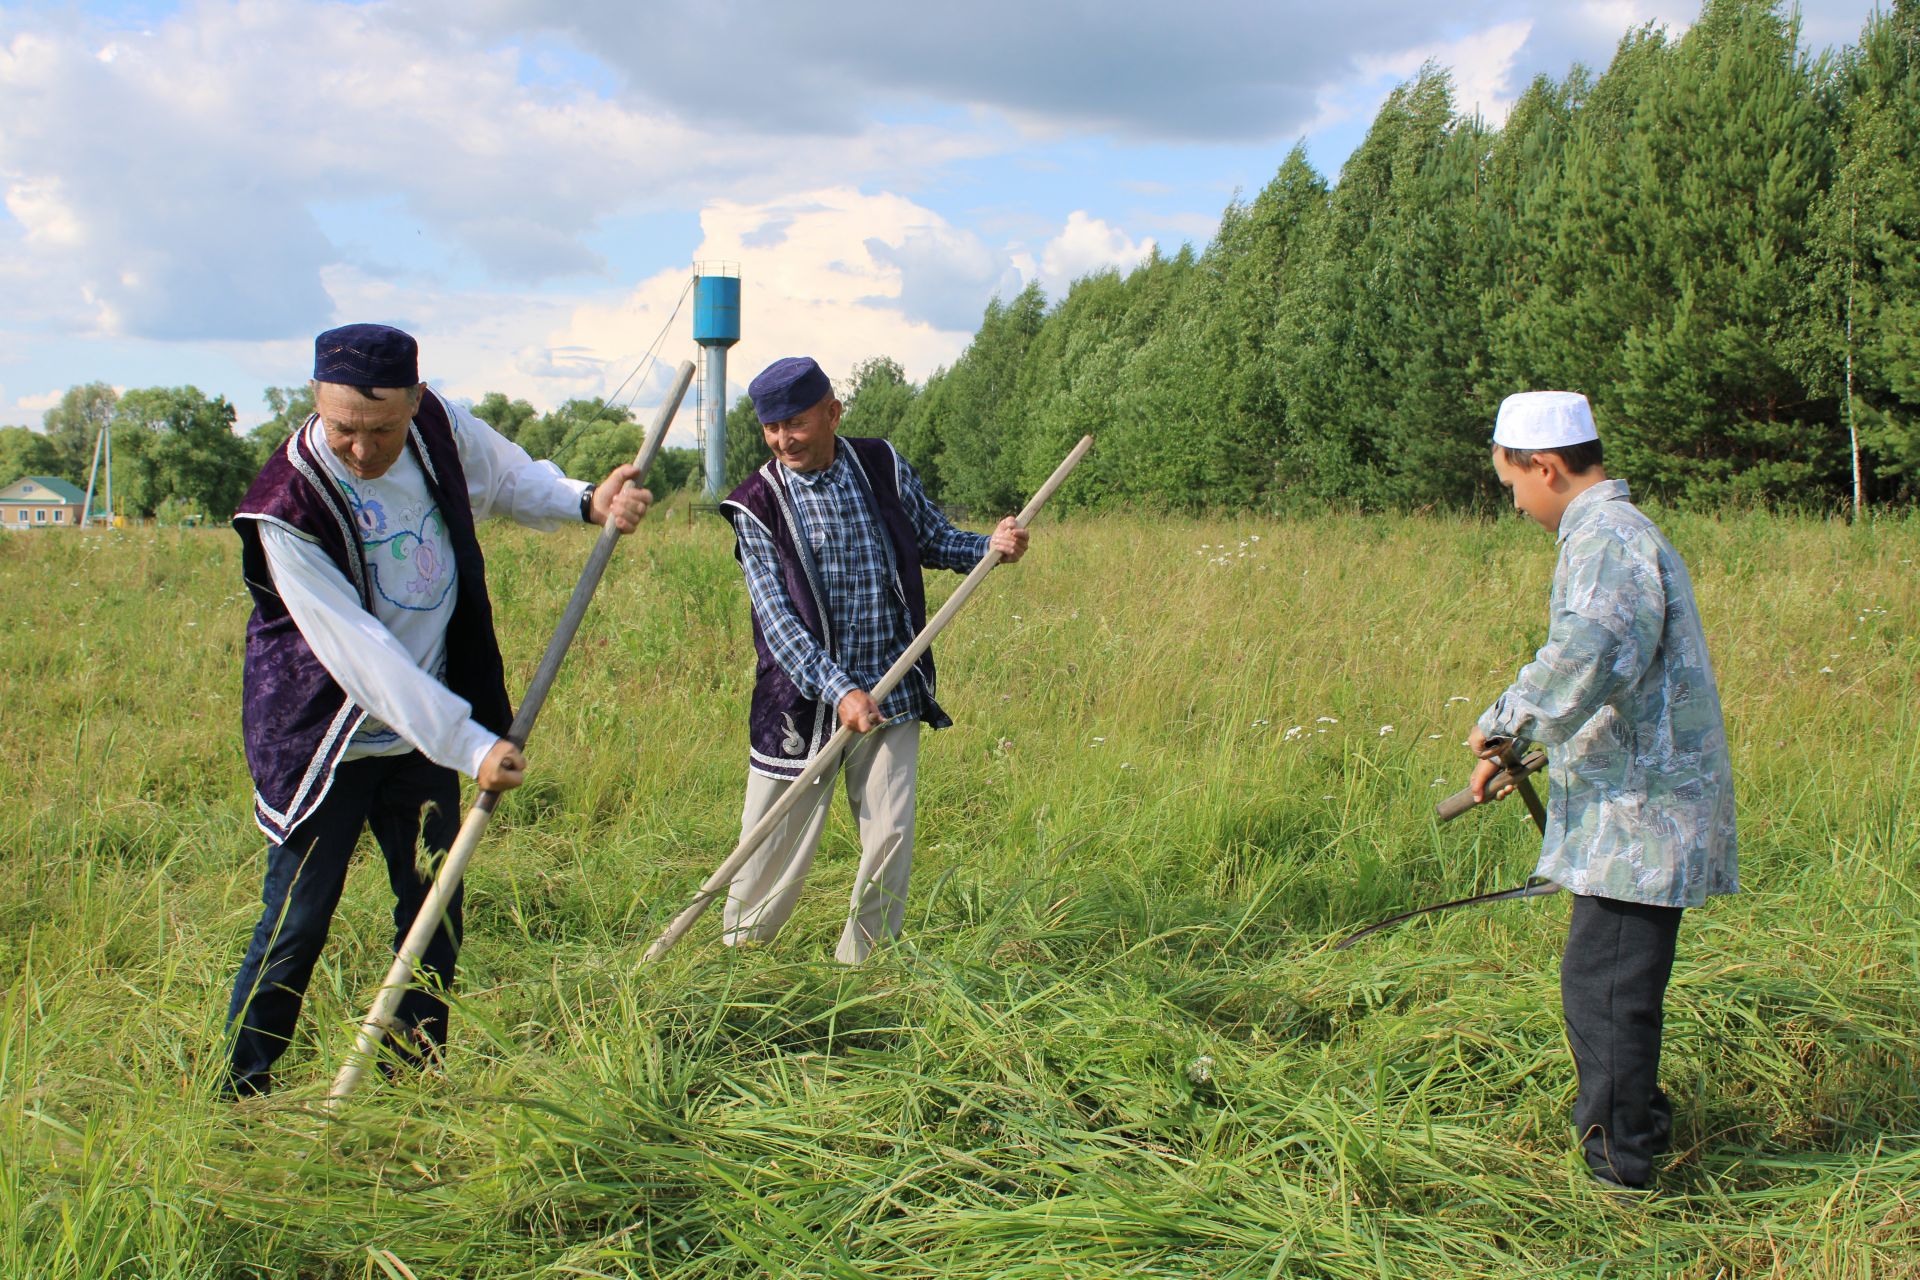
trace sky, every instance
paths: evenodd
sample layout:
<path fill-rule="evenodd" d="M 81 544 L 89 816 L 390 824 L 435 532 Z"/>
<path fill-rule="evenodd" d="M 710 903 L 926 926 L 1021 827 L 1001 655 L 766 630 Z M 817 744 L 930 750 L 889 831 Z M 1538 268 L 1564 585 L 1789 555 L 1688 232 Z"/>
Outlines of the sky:
<path fill-rule="evenodd" d="M 1388 93 L 1430 60 L 1452 72 L 1457 107 L 1497 123 L 1535 75 L 1604 68 L 1623 34 L 1646 22 L 1680 33 L 1699 12 L 1694 0 L 1347 0 L 1338 6 L 1283 0 L 971 0 L 966 6 L 807 0 L 370 0 L 110 0 L 0 3 L 0 424 L 36 425 L 68 386 L 98 380 L 125 387 L 191 384 L 234 403 L 241 431 L 265 418 L 264 389 L 305 382 L 317 331 L 363 319 L 400 325 L 420 338 L 423 377 L 456 399 L 498 390 L 548 410 L 569 398 L 622 392 L 644 416 L 662 396 L 674 362 L 694 356 L 687 286 L 696 263 L 738 264 L 744 336 L 730 356 L 730 397 L 773 358 L 812 353 L 837 380 L 869 356 L 889 355 L 917 382 L 961 354 L 989 301 L 1036 281 L 1055 299 L 1075 277 L 1209 241 L 1229 200 L 1258 193 L 1296 143 L 1332 179 Z M 1802 42 L 1811 52 L 1856 42 L 1873 0 L 1802 0 Z M 692 413 L 682 412 L 673 442 L 691 443 Z"/>

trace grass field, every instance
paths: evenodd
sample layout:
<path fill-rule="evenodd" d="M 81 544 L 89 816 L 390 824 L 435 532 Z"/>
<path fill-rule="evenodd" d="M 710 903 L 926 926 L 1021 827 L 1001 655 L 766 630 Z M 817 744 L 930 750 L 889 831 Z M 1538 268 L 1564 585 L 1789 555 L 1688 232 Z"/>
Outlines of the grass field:
<path fill-rule="evenodd" d="M 1574 1080 L 1557 1009 L 1565 897 L 1465 911 L 1330 953 L 1332 939 L 1389 911 L 1520 881 L 1538 842 L 1515 804 L 1436 827 L 1431 804 L 1466 777 L 1465 730 L 1542 636 L 1552 539 L 1517 517 L 1043 521 L 1027 562 L 998 572 L 938 648 L 954 729 L 926 739 L 909 945 L 852 971 L 830 962 L 856 852 L 842 806 L 799 916 L 774 946 L 735 956 L 710 916 L 656 969 L 638 955 L 738 836 L 750 648 L 744 593 L 720 522 L 670 513 L 624 544 L 531 744 L 534 778 L 503 803 L 471 872 L 460 1007 L 444 1074 L 368 1087 L 336 1118 L 316 1106 L 387 963 L 391 901 L 376 857 L 357 863 L 276 1096 L 235 1109 L 213 1101 L 228 984 L 256 912 L 262 857 L 237 737 L 240 648 L 248 609 L 229 532 L 0 536 L 0 1277 L 1125 1276 L 1645 1276 L 1920 1277 L 1920 518 L 1849 525 L 1753 515 L 1662 517 L 1693 570 L 1720 680 L 1739 784 L 1743 894 L 1688 914 L 1669 1002 L 1665 1083 L 1677 1102 L 1676 1153 L 1652 1202 L 1623 1208 L 1585 1185 L 1566 1120 Z M 487 533 L 511 685 L 524 686 L 589 547 L 586 534 Z"/>

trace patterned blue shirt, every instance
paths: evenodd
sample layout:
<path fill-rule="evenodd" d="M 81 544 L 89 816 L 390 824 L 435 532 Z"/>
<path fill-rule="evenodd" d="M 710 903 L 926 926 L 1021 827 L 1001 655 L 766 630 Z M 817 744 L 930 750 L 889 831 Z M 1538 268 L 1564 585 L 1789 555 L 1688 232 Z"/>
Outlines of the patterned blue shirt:
<path fill-rule="evenodd" d="M 861 492 L 848 449 L 839 446 L 832 464 L 816 472 L 782 471 L 801 530 L 821 577 L 837 651 L 830 655 L 799 618 L 783 582 L 772 537 L 753 520 L 735 521 L 738 549 L 752 605 L 774 659 L 803 694 L 835 706 L 852 690 L 870 690 L 914 639 L 912 622 L 895 586 L 887 536 Z M 989 550 L 989 538 L 955 528 L 929 500 L 912 466 L 899 458 L 897 479 L 901 503 L 913 528 L 923 566 L 969 572 Z M 933 705 L 931 692 L 916 669 L 881 704 L 883 716 L 923 719 Z"/>
<path fill-rule="evenodd" d="M 1563 513 L 1558 536 L 1560 550 L 1551 590 L 1548 641 L 1479 721 L 1482 733 L 1540 742 L 1550 748 L 1548 819 L 1537 873 L 1581 894 L 1667 907 L 1689 907 L 1737 889 L 1734 795 L 1721 707 L 1689 576 L 1680 557 L 1649 519 L 1629 501 L 1626 482 L 1606 479 L 1576 496 Z"/>

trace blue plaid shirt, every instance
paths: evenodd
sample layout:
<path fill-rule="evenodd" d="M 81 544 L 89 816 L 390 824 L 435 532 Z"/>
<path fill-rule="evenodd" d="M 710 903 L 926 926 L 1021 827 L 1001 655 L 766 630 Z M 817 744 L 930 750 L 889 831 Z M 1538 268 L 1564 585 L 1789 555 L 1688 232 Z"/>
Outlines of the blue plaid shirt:
<path fill-rule="evenodd" d="M 772 537 L 753 520 L 735 521 L 738 548 L 752 605 L 774 659 L 803 694 L 835 706 L 852 690 L 870 690 L 913 640 L 913 625 L 893 587 L 887 536 L 859 488 L 846 447 L 840 447 L 832 464 L 816 472 L 783 471 L 803 536 L 821 577 L 837 652 L 831 655 L 801 622 L 783 582 Z M 898 460 L 898 489 L 903 507 L 914 530 L 923 566 L 969 572 L 989 550 L 989 537 L 957 529 L 932 505 L 911 465 Z M 880 705 L 883 716 L 922 719 L 932 708 L 932 694 L 916 669 Z"/>

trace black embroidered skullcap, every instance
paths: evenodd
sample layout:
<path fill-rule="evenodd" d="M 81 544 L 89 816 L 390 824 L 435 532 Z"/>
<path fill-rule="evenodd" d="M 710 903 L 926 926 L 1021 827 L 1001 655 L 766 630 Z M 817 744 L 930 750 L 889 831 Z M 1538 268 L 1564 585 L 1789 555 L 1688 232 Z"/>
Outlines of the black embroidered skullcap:
<path fill-rule="evenodd" d="M 315 340 L 314 381 L 377 388 L 411 387 L 419 383 L 416 339 L 396 328 L 382 324 L 363 323 L 341 326 L 321 333 Z"/>

